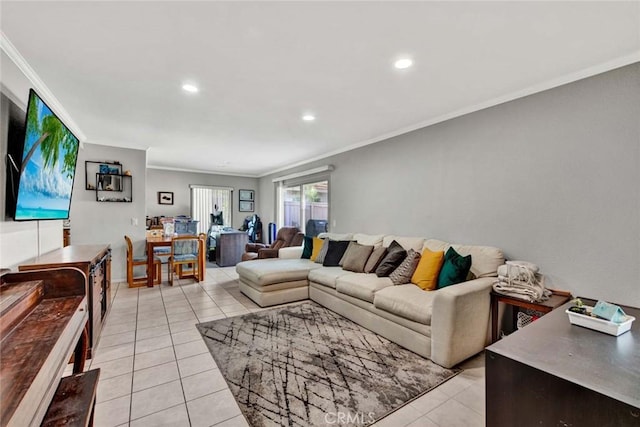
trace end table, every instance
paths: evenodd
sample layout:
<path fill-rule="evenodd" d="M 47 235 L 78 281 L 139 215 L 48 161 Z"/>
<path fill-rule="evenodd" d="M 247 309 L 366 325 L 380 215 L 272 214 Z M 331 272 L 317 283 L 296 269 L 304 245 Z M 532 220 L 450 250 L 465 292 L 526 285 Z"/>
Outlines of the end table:
<path fill-rule="evenodd" d="M 517 319 L 517 314 L 520 308 L 531 309 L 545 314 L 562 305 L 571 299 L 571 293 L 566 291 L 548 289 L 553 293 L 548 300 L 541 302 L 531 302 L 511 296 L 504 295 L 492 290 L 491 292 L 492 334 L 492 343 L 496 342 L 498 338 L 498 306 L 500 302 L 513 306 L 513 321 L 515 326 Z"/>

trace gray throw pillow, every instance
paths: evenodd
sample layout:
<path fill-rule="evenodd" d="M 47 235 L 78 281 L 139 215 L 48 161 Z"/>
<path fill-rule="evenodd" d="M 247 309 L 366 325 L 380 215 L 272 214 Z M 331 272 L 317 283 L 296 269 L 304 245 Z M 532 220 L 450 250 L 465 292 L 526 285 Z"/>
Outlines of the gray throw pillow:
<path fill-rule="evenodd" d="M 387 248 L 380 246 L 374 249 L 370 255 L 365 265 L 364 270 L 365 273 L 373 273 L 376 269 L 382 260 L 386 256 Z"/>
<path fill-rule="evenodd" d="M 343 269 L 349 271 L 361 273 L 363 272 L 368 259 L 371 254 L 373 250 L 373 246 L 363 245 L 356 243 L 352 242 L 344 258 Z"/>
<path fill-rule="evenodd" d="M 318 255 L 315 260 L 316 263 L 323 264 L 329 247 L 329 240 L 331 240 L 327 238 L 325 239 L 324 239 L 322 247 Z"/>
<path fill-rule="evenodd" d="M 343 266 L 347 256 L 348 255 L 350 250 L 354 244 L 358 244 L 354 241 L 350 241 L 349 245 L 348 245 L 347 249 L 344 254 L 339 263 L 339 266 Z"/>
<path fill-rule="evenodd" d="M 412 249 L 411 248 L 408 252 L 406 257 L 403 261 L 389 276 L 392 282 L 396 285 L 406 284 L 411 282 L 411 278 L 417 267 L 421 257 L 421 255 L 417 252 Z"/>

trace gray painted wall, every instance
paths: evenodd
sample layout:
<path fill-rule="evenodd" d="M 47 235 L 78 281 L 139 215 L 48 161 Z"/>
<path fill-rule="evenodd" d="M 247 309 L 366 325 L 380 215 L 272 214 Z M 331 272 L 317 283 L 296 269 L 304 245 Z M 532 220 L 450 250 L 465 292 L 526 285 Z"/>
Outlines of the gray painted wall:
<path fill-rule="evenodd" d="M 640 307 L 640 64 L 629 66 L 428 127 L 375 144 L 262 178 L 258 194 L 265 224 L 274 219 L 275 197 L 272 178 L 326 164 L 335 165 L 330 182 L 332 231 L 343 232 L 390 233 L 431 237 L 453 242 L 496 246 L 502 248 L 509 259 L 524 259 L 538 264 L 546 275 L 548 286 L 569 290 L 576 294 Z"/>
<path fill-rule="evenodd" d="M 258 179 L 254 178 L 222 175 L 153 169 L 147 169 L 147 188 L 146 192 L 147 216 L 163 216 L 190 215 L 190 185 L 207 185 L 234 188 L 233 199 L 232 227 L 237 228 L 242 226 L 244 218 L 253 213 L 239 212 L 238 207 L 238 189 L 258 190 Z M 159 205 L 157 195 L 159 191 L 168 191 L 174 193 L 174 205 Z M 261 216 L 260 203 L 256 200 L 254 212 Z"/>
<path fill-rule="evenodd" d="M 72 245 L 85 244 L 110 244 L 112 249 L 112 278 L 113 282 L 126 280 L 126 251 L 124 235 L 129 235 L 136 244 L 136 253 L 143 253 L 145 234 L 145 197 L 146 175 L 146 155 L 145 151 L 90 144 L 85 143 L 79 152 L 70 216 L 71 224 L 71 241 Z M 121 161 L 124 170 L 131 170 L 133 182 L 132 203 L 108 202 L 97 202 L 95 191 L 85 190 L 85 160 L 98 161 Z M 137 225 L 133 224 L 132 219 L 137 219 Z"/>

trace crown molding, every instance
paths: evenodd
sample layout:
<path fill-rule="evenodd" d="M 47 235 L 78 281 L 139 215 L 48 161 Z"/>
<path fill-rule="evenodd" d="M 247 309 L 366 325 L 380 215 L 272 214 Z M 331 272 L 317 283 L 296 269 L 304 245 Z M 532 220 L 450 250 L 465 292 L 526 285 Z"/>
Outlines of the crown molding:
<path fill-rule="evenodd" d="M 32 84 L 34 89 L 38 94 L 72 132 L 78 137 L 81 142 L 86 141 L 86 136 L 75 121 L 71 117 L 67 111 L 53 93 L 21 54 L 2 31 L 0 29 L 0 47 L 14 63 L 18 68 Z"/>
<path fill-rule="evenodd" d="M 324 154 L 261 174 L 259 178 L 282 172 L 336 155 L 379 142 L 461 116 L 541 92 L 629 65 L 640 62 L 640 51 L 635 51 L 630 54 L 607 61 L 570 74 L 548 80 L 521 90 L 491 99 L 481 103 L 465 107 L 422 122 L 417 123 L 370 139 L 358 142 Z"/>
<path fill-rule="evenodd" d="M 226 172 L 214 170 L 208 170 L 194 169 L 174 167 L 153 165 L 151 164 L 147 164 L 146 167 L 148 169 L 165 170 L 169 171 L 182 172 L 194 173 L 214 175 L 229 176 L 249 178 L 259 178 L 259 176 L 255 174 L 247 174 L 230 172 Z"/>

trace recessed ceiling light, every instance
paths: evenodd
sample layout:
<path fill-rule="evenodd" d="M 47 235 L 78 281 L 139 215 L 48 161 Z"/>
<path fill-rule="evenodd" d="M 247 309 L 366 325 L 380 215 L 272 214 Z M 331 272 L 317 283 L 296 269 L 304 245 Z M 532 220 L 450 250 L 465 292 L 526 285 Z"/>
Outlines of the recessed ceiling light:
<path fill-rule="evenodd" d="M 197 93 L 199 90 L 196 86 L 192 84 L 187 83 L 182 85 L 182 89 L 188 92 L 193 93 Z"/>
<path fill-rule="evenodd" d="M 302 120 L 305 121 L 310 122 L 315 120 L 316 119 L 314 115 L 310 114 L 306 114 L 302 116 Z"/>
<path fill-rule="evenodd" d="M 398 60 L 394 63 L 394 67 L 398 69 L 405 69 L 411 67 L 413 64 L 413 60 L 409 58 L 403 58 Z"/>

